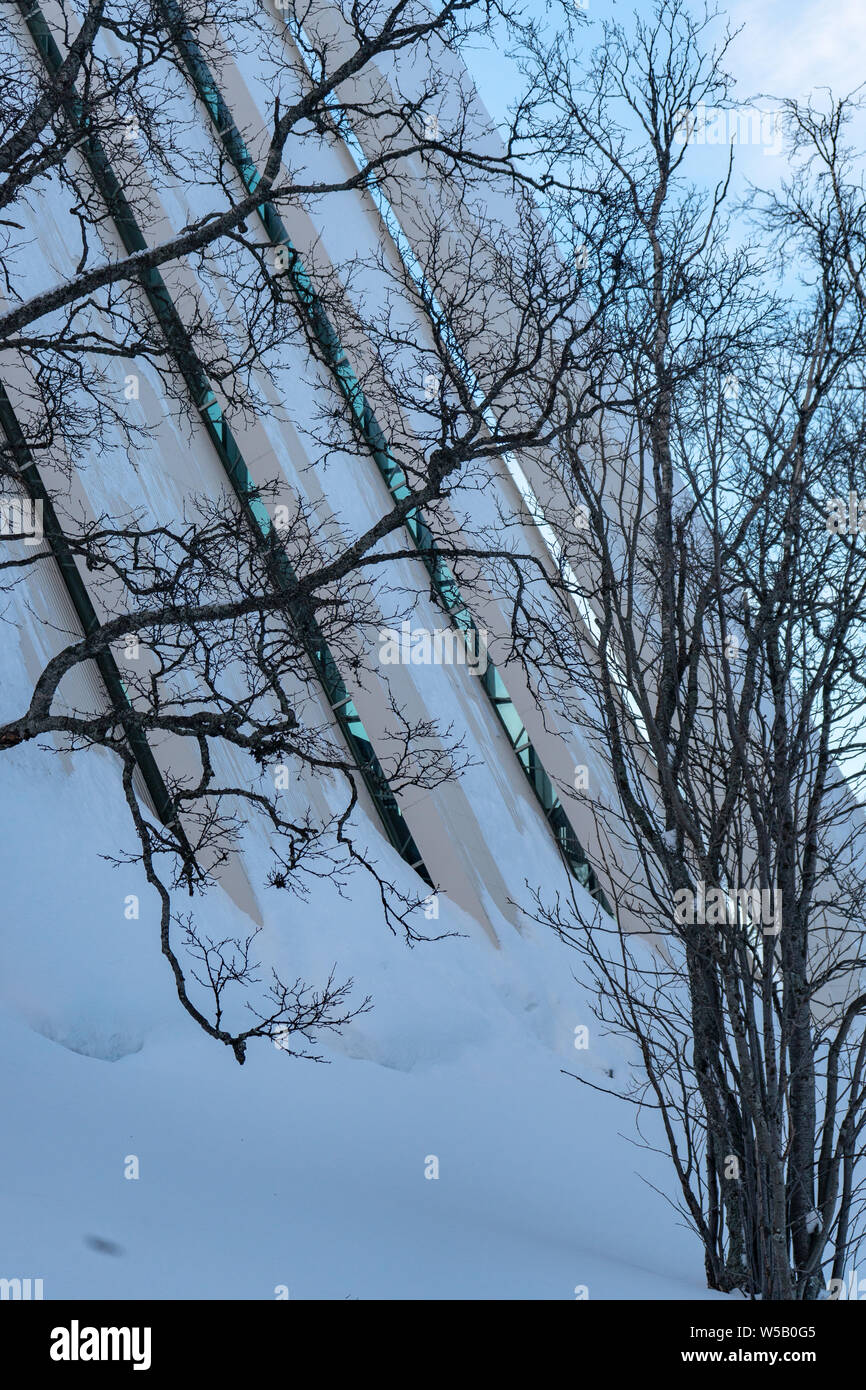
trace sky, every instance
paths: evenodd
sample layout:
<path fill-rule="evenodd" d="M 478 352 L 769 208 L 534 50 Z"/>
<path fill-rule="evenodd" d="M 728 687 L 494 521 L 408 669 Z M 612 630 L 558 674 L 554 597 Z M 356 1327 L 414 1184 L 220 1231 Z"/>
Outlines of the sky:
<path fill-rule="evenodd" d="M 830 8 L 806 0 L 739 0 L 731 5 L 719 0 L 720 15 L 735 29 L 741 29 L 728 54 L 727 67 L 736 80 L 738 97 L 746 104 L 761 96 L 767 98 L 793 96 L 801 99 L 828 86 L 835 96 L 845 95 L 866 82 L 866 4 L 861 0 L 842 0 Z M 501 49 L 477 50 L 469 63 L 485 104 L 497 122 L 506 121 L 508 106 L 520 90 L 522 79 Z M 741 178 L 772 185 L 785 174 L 787 159 L 775 147 L 768 130 L 762 141 L 740 147 L 734 159 Z M 648 16 L 653 8 L 649 0 L 573 0 L 587 21 L 584 31 L 584 46 L 589 49 L 599 36 L 601 22 L 614 18 L 628 29 L 633 12 Z M 707 172 L 721 168 L 720 151 L 705 148 Z M 546 7 L 543 0 L 528 0 L 541 17 Z M 863 120 L 861 145 L 866 149 L 866 119 Z M 693 9 L 697 14 L 703 7 L 695 2 Z M 773 103 L 765 99 L 761 104 L 768 109 Z"/>
<path fill-rule="evenodd" d="M 748 110 L 773 111 L 775 101 L 788 97 L 804 100 L 809 97 L 820 107 L 829 104 L 828 89 L 835 99 L 862 89 L 866 99 L 866 0 L 842 0 L 830 7 L 810 0 L 717 0 L 720 33 L 726 20 L 732 30 L 739 31 L 727 53 L 725 66 L 736 81 L 735 94 Z M 792 171 L 789 160 L 769 118 L 759 130 L 759 138 L 736 147 L 729 207 L 745 198 L 751 185 L 771 191 Z M 509 105 L 522 90 L 523 79 L 510 59 L 491 49 L 475 52 L 469 64 L 487 110 L 500 123 L 507 121 Z M 635 13 L 648 18 L 654 9 L 650 0 L 572 0 L 585 17 L 583 47 L 588 51 L 600 38 L 603 20 L 616 20 L 628 31 Z M 686 177 L 709 187 L 724 175 L 727 152 L 721 145 L 696 141 L 682 169 Z M 859 162 L 861 177 L 866 178 L 866 111 L 858 113 L 848 129 L 848 139 L 863 155 Z M 780 269 L 780 286 L 795 296 L 801 293 L 798 262 L 790 258 Z M 734 216 L 732 230 L 746 240 L 752 231 L 746 211 Z M 541 18 L 547 8 L 546 0 L 526 0 Z M 863 762 L 859 755 L 845 766 L 861 776 Z M 691 9 L 696 16 L 703 12 L 703 0 L 692 0 Z"/>
<path fill-rule="evenodd" d="M 830 7 L 799 0 L 760 0 L 757 4 L 742 1 L 724 8 L 735 26 L 742 24 L 744 28 L 733 51 L 733 70 L 746 89 L 802 96 L 815 87 L 830 85 L 839 96 L 866 81 L 866 9 L 861 0 L 842 0 Z M 621 8 L 614 3 L 609 9 Z"/>

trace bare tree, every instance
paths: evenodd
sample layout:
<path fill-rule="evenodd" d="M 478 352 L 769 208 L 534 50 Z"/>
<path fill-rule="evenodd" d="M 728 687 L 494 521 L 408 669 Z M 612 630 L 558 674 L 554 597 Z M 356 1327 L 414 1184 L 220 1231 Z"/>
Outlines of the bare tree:
<path fill-rule="evenodd" d="M 852 101 L 833 102 L 827 111 L 789 101 L 776 103 L 794 171 L 780 192 L 754 195 L 749 238 L 725 211 L 732 163 L 716 185 L 696 173 L 695 112 L 732 120 L 737 109 L 723 63 L 730 34 L 712 47 L 713 14 L 695 19 L 679 0 L 663 0 L 631 29 L 605 24 L 600 44 L 584 62 L 575 61 L 567 24 L 551 37 L 533 28 L 518 35 L 529 91 L 515 112 L 514 140 L 534 149 L 550 222 L 573 262 L 595 335 L 575 338 L 569 424 L 542 465 L 561 504 L 548 513 L 574 581 L 525 595 L 514 642 L 558 706 L 579 723 L 613 773 L 612 792 L 595 796 L 596 836 L 614 916 L 587 912 L 586 899 L 537 896 L 535 911 L 581 953 L 605 1025 L 635 1041 L 639 1065 L 625 1092 L 639 1107 L 656 1109 L 682 1191 L 681 1209 L 703 1242 L 709 1285 L 775 1299 L 816 1297 L 826 1276 L 839 1281 L 862 1235 L 859 1161 L 866 1118 L 864 1009 L 863 624 L 866 575 L 858 498 L 866 492 L 862 166 L 844 141 Z"/>
<path fill-rule="evenodd" d="M 466 764 L 459 738 L 430 719 L 408 721 L 396 696 L 390 696 L 390 736 L 377 755 L 352 723 L 345 676 L 362 685 L 375 664 L 382 615 L 411 611 L 413 595 L 395 598 L 389 579 L 394 564 L 417 560 L 417 581 L 458 623 L 489 558 L 521 570 L 514 548 L 459 543 L 448 498 L 459 479 L 478 487 L 491 463 L 513 448 L 550 443 L 562 428 L 558 383 L 566 376 L 577 288 L 566 272 L 546 285 L 546 317 L 528 313 L 553 246 L 536 217 L 521 243 L 504 247 L 501 221 L 483 209 L 486 195 L 533 186 L 509 153 L 494 147 L 470 89 L 443 76 L 435 55 L 453 55 L 490 25 L 493 9 L 482 3 L 281 6 L 293 43 L 258 5 L 238 0 L 93 0 L 82 19 L 72 4 L 54 6 L 52 23 L 28 0 L 2 35 L 4 76 L 0 84 L 0 262 L 6 301 L 0 314 L 3 487 L 43 506 L 46 545 L 31 548 L 9 535 L 1 578 L 7 592 L 25 589 L 35 571 L 58 564 L 84 632 L 63 634 L 23 709 L 0 726 L 0 749 L 44 739 L 51 748 L 106 748 L 119 759 L 140 862 L 161 903 L 161 940 L 183 1008 L 242 1062 L 249 1038 L 267 1037 L 304 1056 L 319 1030 L 342 1027 L 355 1011 L 334 976 L 321 988 L 277 980 L 241 1013 L 246 988 L 261 983 L 252 939 L 213 941 L 174 906 L 175 890 L 206 892 L 253 815 L 262 818 L 275 853 L 270 885 L 302 895 L 320 877 L 344 892 L 353 868 L 374 875 L 387 924 L 415 942 L 419 895 L 401 891 L 357 837 L 355 813 L 362 782 L 412 849 L 398 801 L 407 788 L 433 789 Z M 215 451 L 227 476 L 224 494 L 188 497 L 182 516 L 87 514 L 71 502 L 67 483 L 100 452 L 117 467 L 152 450 L 147 428 L 117 397 L 117 364 L 154 371 L 175 421 Z M 392 499 L 371 526 L 319 523 L 276 477 L 251 478 L 230 421 L 287 415 L 279 396 L 289 350 L 301 347 L 308 362 L 309 418 L 294 423 L 322 465 L 338 452 L 376 460 Z M 397 202 L 411 184 L 416 157 L 449 193 L 421 231 L 423 287 L 377 253 L 333 266 L 313 255 L 312 280 L 281 219 L 335 199 L 352 199 L 373 183 Z M 227 49 L 260 55 L 274 93 L 270 126 L 237 129 L 219 90 Z M 69 274 L 45 286 L 31 276 L 41 199 L 66 207 L 75 245 Z M 341 807 L 328 817 L 287 813 L 276 776 L 339 779 L 347 790 Z M 355 174 L 330 180 L 316 173 L 321 146 L 338 143 L 337 98 L 363 136 L 366 154 Z M 208 209 L 168 233 L 157 200 L 179 184 Z M 110 698 L 88 709 L 69 704 L 70 677 L 95 662 Z M 455 362 L 455 345 L 484 350 L 486 370 L 473 392 Z M 385 78 L 383 63 L 396 56 L 421 66 L 410 95 Z M 343 747 L 316 698 L 323 685 L 350 745 Z M 449 114 L 430 123 L 423 114 L 448 88 Z M 524 325 L 516 337 L 495 319 L 504 306 Z M 214 124 L 208 154 L 193 133 L 203 121 Z M 382 294 L 363 293 L 364 276 L 388 279 Z M 439 306 L 458 324 L 455 337 L 443 332 Z M 135 653 L 121 674 L 114 654 L 120 646 Z M 493 406 L 505 422 L 494 436 L 486 422 Z"/>

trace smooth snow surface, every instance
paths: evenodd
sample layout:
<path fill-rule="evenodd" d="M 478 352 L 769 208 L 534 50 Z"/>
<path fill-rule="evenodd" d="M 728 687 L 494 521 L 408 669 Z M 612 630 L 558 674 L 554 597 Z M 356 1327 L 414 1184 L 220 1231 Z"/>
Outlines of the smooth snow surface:
<path fill-rule="evenodd" d="M 323 887 L 306 903 L 262 887 L 268 862 L 265 846 L 251 837 L 245 863 L 265 924 L 261 953 L 289 974 L 320 983 L 335 960 L 339 977 L 354 976 L 356 998 L 371 994 L 376 1007 L 323 1047 L 330 1066 L 291 1059 L 266 1042 L 251 1043 L 245 1068 L 182 1014 L 158 946 L 155 900 L 136 869 L 113 867 L 100 857 L 132 846 L 113 768 L 103 754 L 60 759 L 31 746 L 4 754 L 3 927 L 0 941 L 2 1081 L 2 1276 L 43 1278 L 45 1298 L 272 1298 L 282 1284 L 293 1298 L 572 1298 L 582 1284 L 591 1298 L 685 1298 L 706 1296 L 699 1244 L 651 1185 L 673 1191 L 664 1159 L 636 1146 L 632 1110 L 560 1074 L 577 1068 L 601 1086 L 626 1065 L 615 1044 L 601 1038 L 573 976 L 574 955 L 537 927 L 522 935 L 500 918 L 498 952 L 471 921 L 445 902 L 435 929 L 466 931 L 466 937 L 408 948 L 382 926 L 370 885 L 358 876 L 348 903 Z M 249 931 L 250 920 L 220 887 L 194 909 L 210 935 Z M 574 1029 L 590 1025 L 590 1051 L 574 1050 Z M 125 920 L 124 903 L 140 894 L 140 919 Z M 131 1154 L 140 1162 L 138 1181 L 123 1177 Z M 431 1155 L 439 1159 L 439 1179 L 424 1178 Z"/>

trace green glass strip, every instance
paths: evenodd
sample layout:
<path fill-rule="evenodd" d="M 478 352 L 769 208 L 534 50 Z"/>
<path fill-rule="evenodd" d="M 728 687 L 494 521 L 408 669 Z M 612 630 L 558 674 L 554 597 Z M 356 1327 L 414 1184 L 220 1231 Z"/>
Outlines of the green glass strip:
<path fill-rule="evenodd" d="M 237 497 L 255 541 L 267 556 L 268 570 L 277 589 L 293 589 L 296 578 L 226 418 L 158 269 L 151 268 L 141 271 L 140 281 L 212 444 Z M 311 609 L 294 601 L 290 606 L 292 620 L 328 698 L 335 717 L 392 844 L 429 885 L 432 881 L 359 717 L 347 718 L 344 703 L 347 691 Z M 90 130 L 89 119 L 79 98 L 72 94 L 65 104 L 64 115 L 76 133 L 83 135 L 78 144 L 128 255 L 149 248 L 100 140 Z M 63 59 L 40 8 L 30 0 L 18 0 L 18 5 L 42 61 L 52 76 L 58 72 Z"/>
<path fill-rule="evenodd" d="M 70 548 L 4 386 L 0 382 L 0 425 L 16 463 L 18 474 L 31 500 L 40 503 L 45 540 L 58 567 L 60 577 L 86 637 L 97 631 L 101 625 Z M 93 657 L 111 703 L 117 712 L 125 734 L 157 813 L 163 824 L 172 829 L 185 850 L 191 852 L 185 836 L 177 820 L 177 810 L 143 732 L 128 719 L 128 713 L 134 713 L 118 666 L 110 650 L 105 647 Z"/>
<path fill-rule="evenodd" d="M 379 423 L 275 206 L 266 200 L 255 209 L 270 243 L 287 251 L 287 267 L 273 278 L 287 277 L 321 347 L 324 359 L 333 373 L 394 501 L 401 502 L 411 495 L 404 473 L 394 459 Z M 248 193 L 255 192 L 261 177 L 210 71 L 206 61 L 175 0 L 160 0 L 173 40 L 221 142 Z M 571 870 L 609 912 L 609 904 L 557 794 L 532 745 L 517 757 Z M 419 509 L 412 510 L 404 521 L 437 594 L 454 627 L 479 640 L 479 632 L 448 563 L 437 550 L 432 533 Z M 501 725 L 514 750 L 527 736 L 501 675 L 489 664 L 482 683 Z"/>

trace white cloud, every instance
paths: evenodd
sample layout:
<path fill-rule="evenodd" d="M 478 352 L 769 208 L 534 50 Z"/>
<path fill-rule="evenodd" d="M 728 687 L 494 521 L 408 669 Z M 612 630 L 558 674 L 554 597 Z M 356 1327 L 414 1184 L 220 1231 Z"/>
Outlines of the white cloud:
<path fill-rule="evenodd" d="M 840 0 L 831 7 L 798 0 L 796 4 L 785 0 L 739 0 L 726 8 L 733 27 L 744 26 L 730 54 L 730 66 L 742 89 L 743 97 L 761 91 L 777 96 L 802 96 L 821 87 L 830 87 L 836 96 L 846 95 L 866 79 L 866 7 L 861 0 Z"/>

